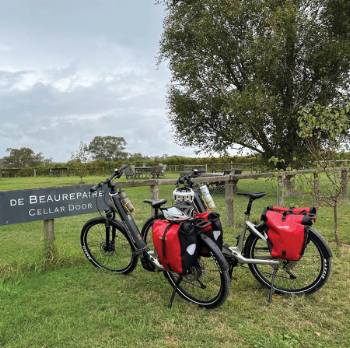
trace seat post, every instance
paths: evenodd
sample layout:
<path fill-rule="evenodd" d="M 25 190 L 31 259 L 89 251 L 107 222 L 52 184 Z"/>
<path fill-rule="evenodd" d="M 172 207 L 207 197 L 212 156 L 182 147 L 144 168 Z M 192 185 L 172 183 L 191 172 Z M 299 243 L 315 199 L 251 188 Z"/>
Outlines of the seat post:
<path fill-rule="evenodd" d="M 245 214 L 248 218 L 250 215 L 252 206 L 253 200 L 252 198 L 249 198 L 248 204 L 245 212 Z"/>

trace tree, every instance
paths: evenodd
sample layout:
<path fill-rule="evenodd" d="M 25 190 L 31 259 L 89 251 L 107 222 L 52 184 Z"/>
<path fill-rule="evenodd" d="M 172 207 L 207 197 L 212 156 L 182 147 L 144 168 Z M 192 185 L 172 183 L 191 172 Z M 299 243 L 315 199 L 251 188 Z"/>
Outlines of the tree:
<path fill-rule="evenodd" d="M 335 167 L 334 161 L 330 161 L 335 158 L 335 153 L 347 148 L 349 137 L 348 128 L 349 130 L 350 102 L 344 105 L 323 107 L 317 103 L 311 107 L 301 110 L 299 120 L 300 128 L 299 135 L 305 142 L 309 154 L 327 176 L 329 183 L 320 198 L 325 203 L 333 208 L 334 234 L 338 248 L 341 244 L 338 231 L 338 204 L 343 195 L 349 180 L 349 176 L 346 170 L 339 172 Z"/>
<path fill-rule="evenodd" d="M 91 153 L 92 158 L 95 160 L 112 161 L 119 160 L 127 158 L 128 154 L 123 150 L 125 150 L 126 142 L 123 137 L 105 136 L 96 136 L 90 143 L 87 147 L 87 151 Z"/>
<path fill-rule="evenodd" d="M 3 157 L 3 166 L 10 168 L 18 168 L 31 167 L 36 166 L 44 162 L 49 162 L 49 159 L 45 159 L 42 153 L 35 154 L 32 149 L 25 147 L 17 149 L 13 148 L 9 148 L 5 151 L 9 152 L 9 156 Z"/>
<path fill-rule="evenodd" d="M 71 157 L 71 161 L 68 162 L 69 166 L 74 169 L 76 175 L 77 174 L 80 178 L 80 183 L 83 184 L 83 180 L 84 176 L 86 176 L 88 172 L 87 167 L 87 163 L 90 159 L 90 154 L 88 150 L 88 146 L 82 142 L 80 142 L 79 148 L 76 153 L 72 153 Z"/>
<path fill-rule="evenodd" d="M 160 59 L 168 60 L 172 74 L 172 80 L 168 96 L 170 119 L 174 126 L 178 142 L 184 145 L 195 146 L 205 152 L 223 152 L 235 146 L 260 154 L 267 164 L 270 157 L 284 160 L 278 166 L 283 169 L 291 165 L 298 166 L 305 159 L 306 145 L 298 133 L 298 112 L 301 108 L 317 103 L 323 106 L 339 102 L 349 97 L 350 73 L 350 2 L 346 0 L 213 0 L 165 1 L 167 13 L 160 51 Z"/>

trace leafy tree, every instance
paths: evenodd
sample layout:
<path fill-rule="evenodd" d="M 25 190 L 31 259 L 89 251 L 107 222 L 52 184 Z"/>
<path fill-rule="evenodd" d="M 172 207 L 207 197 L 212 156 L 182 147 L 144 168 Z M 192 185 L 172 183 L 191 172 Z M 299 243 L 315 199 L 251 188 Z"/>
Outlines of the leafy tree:
<path fill-rule="evenodd" d="M 91 155 L 94 160 L 114 161 L 127 158 L 128 154 L 125 150 L 126 142 L 123 137 L 105 136 L 96 136 L 89 144 L 86 149 Z"/>
<path fill-rule="evenodd" d="M 71 160 L 77 161 L 81 163 L 86 163 L 91 159 L 91 155 L 90 155 L 88 146 L 82 142 L 80 142 L 79 147 L 77 151 L 71 154 Z"/>
<path fill-rule="evenodd" d="M 322 106 L 337 103 L 349 97 L 350 73 L 350 0 L 191 0 L 165 1 L 167 12 L 160 52 L 160 58 L 168 61 L 172 72 L 172 80 L 168 97 L 170 117 L 175 129 L 178 142 L 185 145 L 196 146 L 203 151 L 223 152 L 235 146 L 260 153 L 266 163 L 271 157 L 284 160 L 278 162 L 278 168 L 285 168 L 291 165 L 298 166 L 305 158 L 306 144 L 299 135 L 298 112 L 301 108 L 317 103 Z"/>
<path fill-rule="evenodd" d="M 4 157 L 2 161 L 4 166 L 10 168 L 20 168 L 36 166 L 44 162 L 50 162 L 50 159 L 45 159 L 42 153 L 35 153 L 31 148 L 23 147 L 18 149 L 14 148 L 9 148 L 5 151 L 9 152 L 9 156 Z"/>
<path fill-rule="evenodd" d="M 76 175 L 77 174 L 80 178 L 80 183 L 83 184 L 83 177 L 87 175 L 88 171 L 87 167 L 87 163 L 90 159 L 90 154 L 88 150 L 88 146 L 82 142 L 80 142 L 79 148 L 76 153 L 72 153 L 71 157 L 71 161 L 67 162 L 69 166 L 74 169 Z"/>
<path fill-rule="evenodd" d="M 149 158 L 148 157 L 143 155 L 140 153 L 133 153 L 131 154 L 132 153 L 128 154 L 128 161 L 133 163 L 137 162 L 141 162 L 145 160 L 149 160 Z"/>
<path fill-rule="evenodd" d="M 338 248 L 341 244 L 338 231 L 338 205 L 349 180 L 349 176 L 347 172 L 336 170 L 334 161 L 330 161 L 334 158 L 335 153 L 346 149 L 349 141 L 349 132 L 348 134 L 350 111 L 350 102 L 344 105 L 324 107 L 318 104 L 300 111 L 299 123 L 300 127 L 299 135 L 305 142 L 309 154 L 327 176 L 329 183 L 321 196 L 321 201 L 325 203 L 333 208 L 334 230 L 335 238 Z"/>

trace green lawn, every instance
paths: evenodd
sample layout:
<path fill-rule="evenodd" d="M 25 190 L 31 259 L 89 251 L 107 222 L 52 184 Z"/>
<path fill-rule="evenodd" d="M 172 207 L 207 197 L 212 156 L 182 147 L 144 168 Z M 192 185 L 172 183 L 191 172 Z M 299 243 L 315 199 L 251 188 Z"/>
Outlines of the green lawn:
<path fill-rule="evenodd" d="M 118 276 L 95 270 L 85 259 L 80 249 L 79 238 L 81 226 L 92 215 L 83 215 L 55 220 L 56 244 L 59 253 L 57 264 L 45 266 L 42 261 L 42 222 L 38 222 L 0 227 L 0 314 L 0 347 L 131 347 L 145 345 L 155 347 L 350 347 L 350 248 L 344 246 L 340 251 L 335 249 L 332 231 L 332 209 L 322 206 L 316 226 L 330 243 L 334 253 L 333 262 L 333 272 L 327 285 L 318 292 L 308 297 L 285 298 L 275 295 L 271 305 L 267 305 L 267 290 L 260 287 L 246 268 L 240 268 L 235 271 L 229 298 L 221 308 L 209 311 L 194 306 L 177 297 L 171 310 L 166 307 L 172 290 L 162 275 L 146 272 L 139 266 L 130 276 Z M 32 178 L 0 179 L 0 190 L 19 189 L 77 184 L 80 179 L 76 177 L 58 178 Z M 263 207 L 276 202 L 276 183 L 272 180 L 259 179 L 239 181 L 239 190 L 266 191 L 269 195 L 254 203 L 254 218 L 258 219 Z M 224 196 L 217 194 L 214 198 L 223 218 L 226 240 L 232 243 L 243 221 L 242 213 L 246 203 L 245 198 L 235 196 L 235 228 L 226 227 Z M 127 189 L 127 191 L 136 208 L 136 216 L 139 226 L 149 216 L 150 208 L 141 202 L 150 195 L 148 187 Z M 350 245 L 350 204 L 346 201 L 340 206 L 340 235 L 343 242 Z M 313 203 L 310 195 L 301 192 L 288 200 L 287 204 L 300 206 Z M 161 186 L 160 196 L 170 199 L 173 186 Z M 103 178 L 89 177 L 84 180 L 89 183 L 95 183 Z M 306 184 L 298 179 L 297 190 L 302 190 Z"/>

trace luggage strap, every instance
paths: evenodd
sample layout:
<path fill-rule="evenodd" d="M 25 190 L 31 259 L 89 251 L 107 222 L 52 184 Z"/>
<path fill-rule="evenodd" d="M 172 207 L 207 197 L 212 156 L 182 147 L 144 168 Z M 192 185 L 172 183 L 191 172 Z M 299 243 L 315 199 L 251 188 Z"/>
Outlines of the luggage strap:
<path fill-rule="evenodd" d="M 301 211 L 299 212 L 301 213 L 295 214 L 293 211 L 294 208 L 289 208 L 288 210 L 283 212 L 282 215 L 282 221 L 285 221 L 288 214 L 289 215 L 306 215 L 310 216 L 311 214 L 306 211 L 305 209 Z"/>
<path fill-rule="evenodd" d="M 173 224 L 174 223 L 170 222 L 169 223 L 164 232 L 161 239 L 162 241 L 162 249 L 163 257 L 166 258 L 166 236 Z"/>

